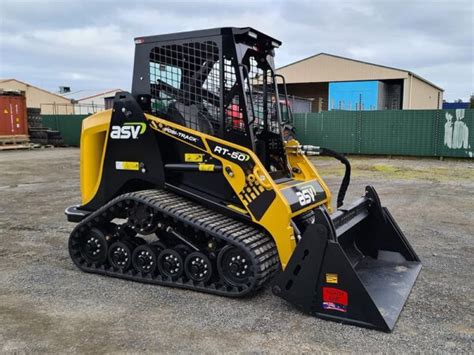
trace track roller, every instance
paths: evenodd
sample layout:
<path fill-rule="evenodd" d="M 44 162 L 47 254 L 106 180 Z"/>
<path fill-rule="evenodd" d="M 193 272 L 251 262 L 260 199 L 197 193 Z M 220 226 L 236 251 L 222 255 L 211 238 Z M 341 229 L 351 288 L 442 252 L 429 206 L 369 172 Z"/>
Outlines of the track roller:
<path fill-rule="evenodd" d="M 139 246 L 133 251 L 132 260 L 133 267 L 139 272 L 146 274 L 148 273 L 152 273 L 156 270 L 157 264 L 157 258 L 162 249 L 159 249 L 156 245 L 150 244 L 144 244 Z"/>
<path fill-rule="evenodd" d="M 211 262 L 207 256 L 200 252 L 193 252 L 188 255 L 185 260 L 185 273 L 187 277 L 194 281 L 199 282 L 205 282 L 209 281 L 212 275 L 213 270 Z"/>
<path fill-rule="evenodd" d="M 115 242 L 109 247 L 108 258 L 110 264 L 114 267 L 123 271 L 129 269 L 132 264 L 132 253 L 136 245 L 130 241 L 119 241 Z"/>
<path fill-rule="evenodd" d="M 250 263 L 249 257 L 244 254 L 243 251 L 233 246 L 228 245 L 221 250 L 218 255 L 217 264 L 218 271 L 223 280 L 231 286 L 241 286 L 246 284 L 253 275 L 252 267 Z"/>
<path fill-rule="evenodd" d="M 93 228 L 81 238 L 80 247 L 80 251 L 83 258 L 89 263 L 101 265 L 107 260 L 108 242 L 105 235 L 99 228 Z"/>
<path fill-rule="evenodd" d="M 183 264 L 183 260 L 180 254 L 176 251 L 172 249 L 165 249 L 158 255 L 158 268 L 161 274 L 167 277 L 172 279 L 176 279 L 181 276 L 184 270 Z"/>

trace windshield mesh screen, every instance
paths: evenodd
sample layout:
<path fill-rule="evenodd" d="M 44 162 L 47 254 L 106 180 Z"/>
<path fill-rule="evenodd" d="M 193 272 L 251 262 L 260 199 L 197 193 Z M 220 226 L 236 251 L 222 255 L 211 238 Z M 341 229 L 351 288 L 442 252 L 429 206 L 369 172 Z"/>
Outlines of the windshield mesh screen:
<path fill-rule="evenodd" d="M 150 54 L 150 89 L 152 101 L 152 112 L 156 115 L 190 128 L 204 133 L 213 134 L 220 128 L 220 72 L 219 49 L 215 42 L 206 41 L 167 45 L 153 48 Z"/>

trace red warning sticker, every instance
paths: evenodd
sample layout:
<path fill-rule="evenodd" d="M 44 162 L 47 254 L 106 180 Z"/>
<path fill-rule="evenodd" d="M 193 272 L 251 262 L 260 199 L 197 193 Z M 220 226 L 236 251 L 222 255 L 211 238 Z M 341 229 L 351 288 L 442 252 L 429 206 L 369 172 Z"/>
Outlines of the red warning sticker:
<path fill-rule="evenodd" d="M 349 305 L 348 304 L 348 293 L 345 291 L 336 288 L 328 287 L 322 287 L 323 293 L 323 302 L 333 303 L 338 304 L 345 306 Z"/>

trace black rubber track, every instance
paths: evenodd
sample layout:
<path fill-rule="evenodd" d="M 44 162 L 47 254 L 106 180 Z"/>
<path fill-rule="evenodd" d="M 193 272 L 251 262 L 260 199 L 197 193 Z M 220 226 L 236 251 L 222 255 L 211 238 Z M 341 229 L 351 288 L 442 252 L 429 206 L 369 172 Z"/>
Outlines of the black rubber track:
<path fill-rule="evenodd" d="M 280 268 L 279 260 L 276 247 L 272 238 L 256 228 L 209 209 L 166 190 L 145 190 L 121 195 L 91 214 L 77 225 L 71 233 L 69 241 L 69 253 L 75 264 L 83 271 L 141 282 L 183 288 L 225 296 L 236 297 L 247 295 L 258 289 L 268 281 Z M 250 258 L 252 262 L 253 276 L 246 284 L 238 287 L 228 285 L 220 280 L 207 284 L 190 280 L 184 275 L 176 280 L 172 280 L 157 273 L 153 274 L 142 274 L 133 269 L 123 272 L 108 265 L 98 265 L 89 263 L 83 258 L 79 249 L 79 237 L 93 228 L 99 228 L 106 229 L 112 219 L 122 217 L 129 206 L 138 203 L 144 204 L 153 208 L 157 214 L 163 217 L 172 218 L 176 223 L 180 223 L 205 233 L 228 244 L 234 245 L 244 251 Z"/>

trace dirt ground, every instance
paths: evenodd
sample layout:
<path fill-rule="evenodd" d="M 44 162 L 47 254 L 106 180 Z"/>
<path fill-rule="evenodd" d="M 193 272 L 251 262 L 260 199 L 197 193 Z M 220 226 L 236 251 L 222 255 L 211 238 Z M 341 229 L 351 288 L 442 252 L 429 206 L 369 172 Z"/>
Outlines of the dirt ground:
<path fill-rule="evenodd" d="M 71 352 L 92 353 L 115 352 L 177 352 L 184 353 L 250 352 L 295 353 L 320 351 L 339 352 L 474 352 L 474 291 L 474 161 L 352 157 L 354 174 L 347 201 L 362 195 L 365 184 L 374 185 L 422 260 L 423 269 L 393 333 L 389 334 L 326 321 L 304 315 L 272 294 L 268 287 L 252 298 L 236 300 L 181 290 L 129 282 L 80 272 L 69 259 L 67 248 L 68 236 L 74 225 L 67 222 L 63 212 L 65 207 L 79 202 L 79 149 L 70 149 L 0 152 L 0 352 Z M 337 191 L 343 168 L 337 163 L 323 158 L 316 163 L 332 189 Z"/>

